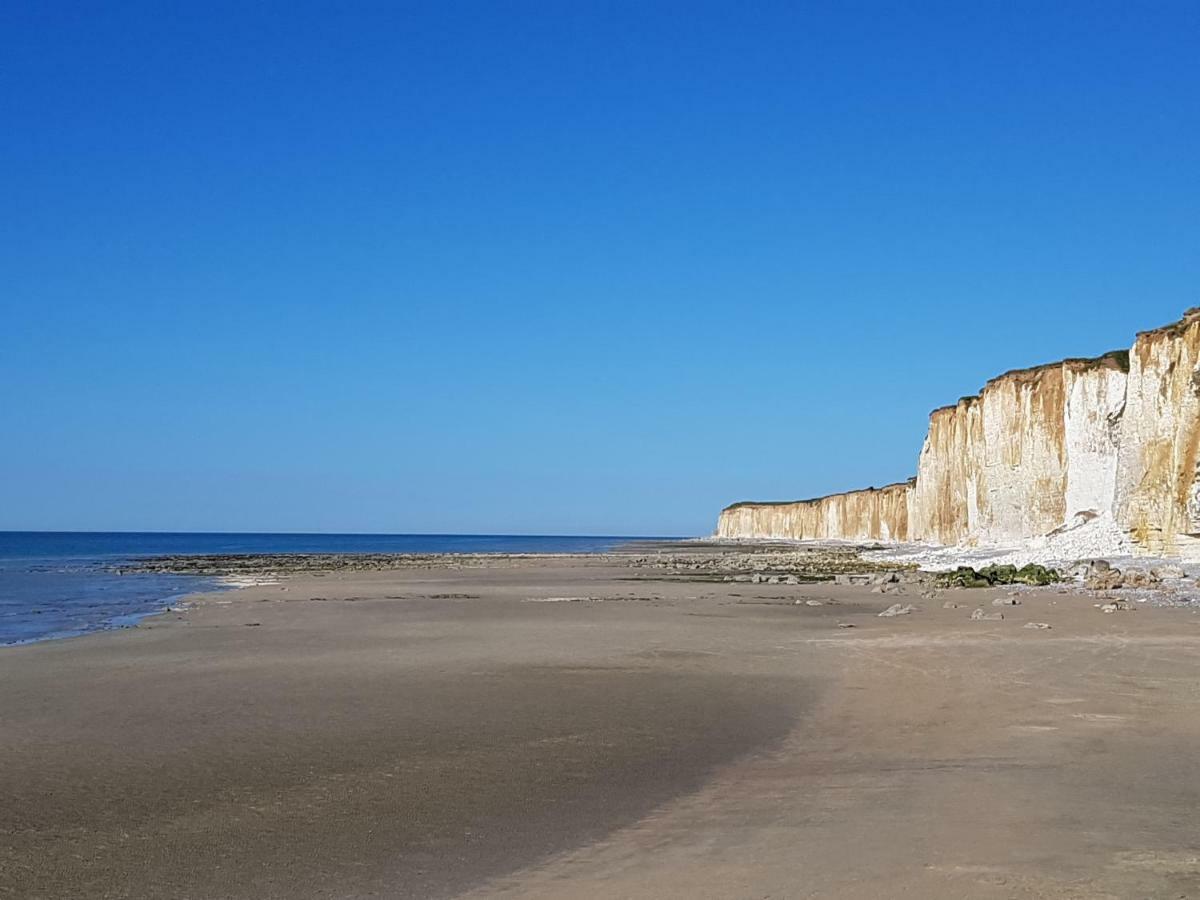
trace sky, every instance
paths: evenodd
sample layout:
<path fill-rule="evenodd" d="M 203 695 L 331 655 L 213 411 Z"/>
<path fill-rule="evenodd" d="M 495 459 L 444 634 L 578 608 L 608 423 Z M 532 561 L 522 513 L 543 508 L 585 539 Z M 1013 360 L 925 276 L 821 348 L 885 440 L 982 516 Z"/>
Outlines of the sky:
<path fill-rule="evenodd" d="M 774 3 L 638 2 L 456 3 L 41 3 L 0 8 L 0 325 L 0 529 L 294 531 L 684 535 L 710 533 L 720 507 L 742 499 L 793 499 L 903 479 L 913 474 L 929 413 L 1007 369 L 1129 346 L 1136 331 L 1167 323 L 1200 301 L 1200 8 L 1194 3 Z"/>

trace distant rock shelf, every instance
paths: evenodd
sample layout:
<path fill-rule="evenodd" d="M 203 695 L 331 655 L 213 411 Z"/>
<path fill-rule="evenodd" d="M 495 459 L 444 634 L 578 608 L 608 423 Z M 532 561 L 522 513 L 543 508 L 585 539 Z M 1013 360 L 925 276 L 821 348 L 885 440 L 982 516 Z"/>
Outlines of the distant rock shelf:
<path fill-rule="evenodd" d="M 948 544 L 1024 541 L 1047 535 L 1081 516 L 1108 516 L 1126 531 L 1139 552 L 1200 559 L 1200 482 L 1196 462 L 1200 449 L 1200 307 L 1168 326 L 1138 334 L 1131 350 L 1012 371 L 988 381 L 980 393 L 931 412 L 928 433 L 919 457 L 916 477 L 907 482 L 802 501 L 735 503 L 720 512 L 717 537 L 739 539 L 914 541 Z"/>

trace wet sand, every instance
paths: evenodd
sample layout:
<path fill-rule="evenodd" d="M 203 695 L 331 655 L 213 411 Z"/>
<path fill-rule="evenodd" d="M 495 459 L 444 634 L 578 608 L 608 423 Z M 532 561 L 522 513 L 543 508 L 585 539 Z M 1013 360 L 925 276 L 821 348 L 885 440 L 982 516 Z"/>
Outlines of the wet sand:
<path fill-rule="evenodd" d="M 193 609 L 148 620 L 135 630 L 0 650 L 0 896 L 238 898 L 313 897 L 1200 897 L 1200 773 L 1193 760 L 1200 741 L 1200 617 L 1186 610 L 1147 608 L 1103 616 L 1091 599 L 1049 589 L 1028 594 L 999 621 L 970 621 L 970 611 L 1006 591 L 876 594 L 866 587 L 727 583 L 622 566 L 612 559 L 517 560 L 494 566 L 295 576 L 281 583 L 201 598 Z M 912 615 L 881 620 L 875 614 L 897 600 L 921 607 Z"/>

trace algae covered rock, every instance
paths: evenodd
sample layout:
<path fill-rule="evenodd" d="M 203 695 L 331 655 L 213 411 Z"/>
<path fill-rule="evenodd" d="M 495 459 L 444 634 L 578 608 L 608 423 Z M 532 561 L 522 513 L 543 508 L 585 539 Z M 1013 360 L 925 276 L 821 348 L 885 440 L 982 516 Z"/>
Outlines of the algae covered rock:
<path fill-rule="evenodd" d="M 1016 583 L 1019 571 L 1015 565 L 990 565 L 979 570 L 979 577 L 985 580 L 992 585 L 1006 585 Z"/>
<path fill-rule="evenodd" d="M 979 588 L 1013 584 L 1044 585 L 1052 584 L 1062 580 L 1057 570 L 1036 564 L 1029 564 L 1020 568 L 1010 565 L 990 565 L 978 570 L 964 566 L 941 576 L 939 582 L 946 586 L 969 588 Z"/>
<path fill-rule="evenodd" d="M 939 584 L 949 587 L 973 588 L 980 587 L 990 587 L 992 583 L 983 578 L 974 568 L 964 566 L 958 568 L 952 572 L 942 574 L 939 578 Z"/>
<path fill-rule="evenodd" d="M 1017 571 L 1013 583 L 1020 583 L 1030 585 L 1049 585 L 1063 580 L 1058 570 L 1035 564 L 1028 564 Z"/>

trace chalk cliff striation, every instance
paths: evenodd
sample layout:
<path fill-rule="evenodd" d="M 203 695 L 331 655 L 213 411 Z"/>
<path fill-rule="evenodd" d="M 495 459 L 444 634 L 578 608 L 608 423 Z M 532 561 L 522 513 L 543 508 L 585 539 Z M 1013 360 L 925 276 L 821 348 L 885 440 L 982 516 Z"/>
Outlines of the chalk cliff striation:
<path fill-rule="evenodd" d="M 1111 515 L 1137 545 L 1152 553 L 1200 556 L 1200 479 L 1196 468 L 1200 451 L 1200 308 L 1189 310 L 1178 323 L 1138 334 L 1130 352 L 1117 351 L 1094 359 L 1075 359 L 1007 373 L 988 382 L 980 393 L 933 412 L 914 479 L 904 483 L 795 502 L 734 504 L 721 512 L 716 533 L 721 537 L 921 541 L 944 544 L 1001 542 L 1041 537 L 1080 516 Z"/>

